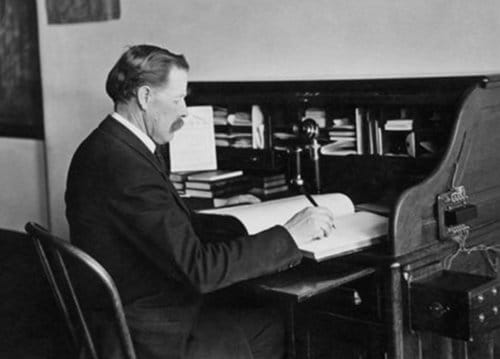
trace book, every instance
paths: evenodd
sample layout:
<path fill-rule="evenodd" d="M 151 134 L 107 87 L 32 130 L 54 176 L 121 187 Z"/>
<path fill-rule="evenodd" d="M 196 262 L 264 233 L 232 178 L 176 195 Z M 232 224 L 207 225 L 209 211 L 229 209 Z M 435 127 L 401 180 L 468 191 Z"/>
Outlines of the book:
<path fill-rule="evenodd" d="M 185 183 L 183 182 L 171 181 L 171 182 L 175 189 L 180 191 L 184 191 L 185 187 Z"/>
<path fill-rule="evenodd" d="M 268 188 L 283 185 L 287 183 L 285 174 L 283 173 L 279 173 L 281 174 L 277 174 L 271 175 L 273 174 L 265 175 L 251 175 L 252 182 L 254 187 L 264 188 Z"/>
<path fill-rule="evenodd" d="M 236 113 L 229 114 L 227 118 L 229 124 L 233 126 L 238 126 L 251 127 L 252 125 L 251 118 L 251 114 L 247 112 L 234 112 Z"/>
<path fill-rule="evenodd" d="M 212 170 L 210 171 L 206 171 L 194 173 L 187 176 L 187 180 L 192 181 L 200 181 L 211 182 L 224 179 L 235 177 L 244 175 L 242 170 Z"/>
<path fill-rule="evenodd" d="M 253 179 L 255 183 L 263 183 L 280 179 L 286 179 L 286 177 L 285 173 L 279 172 L 267 172 L 253 171 L 255 172 L 250 172 L 250 174 Z"/>
<path fill-rule="evenodd" d="M 280 186 L 288 184 L 287 183 L 285 178 L 280 178 L 282 179 L 278 179 L 262 182 L 254 182 L 253 186 L 257 188 L 265 188 L 263 189 L 276 187 Z"/>
<path fill-rule="evenodd" d="M 387 131 L 412 131 L 413 129 L 413 119 L 392 119 L 386 121 L 384 128 Z"/>
<path fill-rule="evenodd" d="M 360 108 L 356 108 L 355 111 L 355 130 L 356 144 L 356 148 L 357 154 L 364 154 L 363 141 L 364 143 L 363 124 L 363 110 Z"/>
<path fill-rule="evenodd" d="M 344 130 L 340 131 L 334 130 L 330 130 L 328 133 L 328 134 L 330 138 L 335 137 L 343 137 L 343 138 L 347 137 L 347 138 L 351 137 L 355 138 L 356 134 L 355 135 L 355 131 L 346 131 Z"/>
<path fill-rule="evenodd" d="M 179 172 L 171 172 L 169 175 L 169 179 L 173 182 L 183 182 L 187 180 L 188 175 L 195 173 L 197 172 L 195 171 L 181 171 Z"/>
<path fill-rule="evenodd" d="M 338 155 L 357 154 L 356 145 L 356 139 L 342 139 L 325 145 L 321 147 L 320 152 L 322 154 L 331 156 Z"/>
<path fill-rule="evenodd" d="M 240 185 L 244 183 L 250 185 L 251 183 L 250 178 L 244 174 L 240 176 L 232 177 L 209 182 L 205 181 L 196 181 L 188 180 L 184 183 L 186 188 L 206 190 L 214 190 L 230 186 Z"/>
<path fill-rule="evenodd" d="M 388 217 L 366 211 L 355 212 L 354 204 L 348 196 L 340 193 L 313 195 L 313 197 L 319 205 L 329 208 L 335 216 L 335 227 L 328 237 L 308 242 L 300 245 L 299 248 L 305 256 L 320 261 L 337 256 L 343 255 L 357 251 L 380 242 L 388 232 Z M 231 216 L 239 220 L 246 229 L 248 234 L 254 234 L 278 224 L 282 225 L 296 213 L 311 204 L 305 196 L 301 195 L 247 205 L 207 210 L 201 212 L 222 215 Z"/>
<path fill-rule="evenodd" d="M 255 195 L 262 196 L 268 196 L 268 195 L 286 191 L 288 190 L 288 185 L 286 184 L 282 184 L 282 185 L 271 187 L 265 188 L 267 187 L 254 187 L 249 190 L 250 193 Z"/>
<path fill-rule="evenodd" d="M 252 133 L 252 148 L 257 149 L 262 149 L 266 147 L 265 134 L 265 118 L 262 110 L 260 106 L 256 105 L 252 105 L 251 111 Z"/>
<path fill-rule="evenodd" d="M 352 143 L 355 147 L 356 143 L 356 139 L 355 137 L 351 137 L 333 136 L 329 136 L 328 139 L 330 141 L 347 141 L 352 142 Z"/>
<path fill-rule="evenodd" d="M 250 188 L 250 183 L 240 183 L 240 184 L 222 187 L 210 190 L 203 189 L 185 188 L 185 194 L 189 196 L 195 197 L 208 198 L 222 197 L 226 197 L 247 192 Z"/>

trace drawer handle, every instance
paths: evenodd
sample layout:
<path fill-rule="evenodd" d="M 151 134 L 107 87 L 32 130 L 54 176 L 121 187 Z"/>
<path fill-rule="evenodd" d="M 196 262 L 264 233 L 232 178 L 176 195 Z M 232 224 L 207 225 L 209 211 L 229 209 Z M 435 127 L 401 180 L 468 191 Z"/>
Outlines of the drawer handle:
<path fill-rule="evenodd" d="M 450 308 L 448 307 L 443 306 L 440 302 L 434 302 L 430 304 L 428 308 L 431 314 L 434 318 L 440 318 L 450 310 Z"/>

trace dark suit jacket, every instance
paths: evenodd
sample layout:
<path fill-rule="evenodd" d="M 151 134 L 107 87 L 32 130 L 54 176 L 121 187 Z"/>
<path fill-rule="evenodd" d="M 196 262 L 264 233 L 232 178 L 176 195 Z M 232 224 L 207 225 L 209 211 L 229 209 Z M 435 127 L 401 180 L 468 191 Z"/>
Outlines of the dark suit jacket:
<path fill-rule="evenodd" d="M 165 325 L 163 342 L 168 343 L 165 352 L 180 353 L 195 320 L 204 294 L 230 285 L 237 282 L 285 269 L 300 262 L 302 256 L 286 229 L 278 225 L 253 236 L 241 236 L 207 243 L 200 240 L 201 228 L 196 228 L 196 215 L 189 211 L 171 184 L 166 173 L 162 172 L 154 156 L 138 138 L 122 125 L 109 116 L 84 141 L 77 150 L 72 160 L 67 180 L 66 201 L 66 213 L 70 228 L 71 240 L 101 263 L 108 271 L 115 281 L 130 318 L 129 326 L 147 324 L 149 320 L 167 322 L 172 325 Z M 162 309 L 162 315 L 151 314 L 153 309 Z"/>

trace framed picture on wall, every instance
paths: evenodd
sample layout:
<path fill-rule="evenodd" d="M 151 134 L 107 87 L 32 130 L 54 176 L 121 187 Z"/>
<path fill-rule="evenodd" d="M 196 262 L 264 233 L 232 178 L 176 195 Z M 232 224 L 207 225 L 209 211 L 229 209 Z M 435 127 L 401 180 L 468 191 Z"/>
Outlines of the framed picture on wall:
<path fill-rule="evenodd" d="M 37 22 L 36 0 L 0 0 L 0 132 L 0 136 L 35 138 L 43 138 L 43 115 L 41 81 L 39 59 L 38 27 Z"/>

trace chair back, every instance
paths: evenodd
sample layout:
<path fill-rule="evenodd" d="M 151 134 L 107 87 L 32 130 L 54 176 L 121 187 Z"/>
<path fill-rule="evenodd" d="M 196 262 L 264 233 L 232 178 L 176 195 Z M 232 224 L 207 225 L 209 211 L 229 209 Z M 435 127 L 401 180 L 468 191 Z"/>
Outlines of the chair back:
<path fill-rule="evenodd" d="M 86 253 L 68 242 L 53 235 L 41 226 L 30 221 L 25 227 L 27 233 L 33 241 L 53 294 L 67 326 L 72 343 L 79 354 L 83 353 L 89 358 L 98 359 L 98 353 L 82 308 L 79 294 L 75 289 L 75 279 L 68 267 L 69 263 L 75 263 L 85 274 L 97 279 L 101 283 L 94 283 L 101 286 L 109 300 L 116 331 L 116 336 L 120 342 L 124 359 L 137 359 L 125 316 L 121 300 L 115 284 L 108 272 L 94 259 Z"/>

